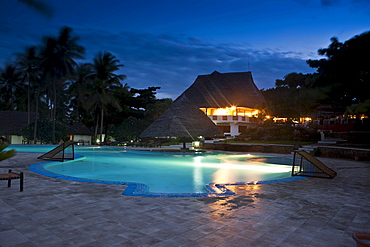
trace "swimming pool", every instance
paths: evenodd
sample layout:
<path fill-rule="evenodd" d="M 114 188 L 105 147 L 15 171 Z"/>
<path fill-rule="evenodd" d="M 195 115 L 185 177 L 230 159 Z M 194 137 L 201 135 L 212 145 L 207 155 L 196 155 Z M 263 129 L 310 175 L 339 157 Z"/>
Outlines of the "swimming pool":
<path fill-rule="evenodd" d="M 48 176 L 71 180 L 117 184 L 127 184 L 131 188 L 125 193 L 134 195 L 163 196 L 170 194 L 175 195 L 205 195 L 211 193 L 219 193 L 224 194 L 228 192 L 223 185 L 264 183 L 271 181 L 291 179 L 291 170 L 292 158 L 280 156 L 216 152 L 210 153 L 183 153 L 155 152 L 131 150 L 118 147 L 75 146 L 75 154 L 84 156 L 86 158 L 63 162 L 46 162 L 35 164 L 29 167 L 33 171 Z M 20 152 L 47 152 L 56 146 L 35 146 L 13 145 L 8 148 L 13 148 Z"/>

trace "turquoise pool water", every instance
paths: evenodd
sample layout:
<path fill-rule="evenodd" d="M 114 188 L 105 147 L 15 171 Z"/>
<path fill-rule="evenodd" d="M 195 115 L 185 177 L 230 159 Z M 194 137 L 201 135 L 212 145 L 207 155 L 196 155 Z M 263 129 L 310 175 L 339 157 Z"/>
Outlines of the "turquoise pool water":
<path fill-rule="evenodd" d="M 56 147 L 56 145 L 10 145 L 4 150 L 14 149 L 18 152 L 23 152 L 40 153 L 45 153 Z"/>
<path fill-rule="evenodd" d="M 75 146 L 75 154 L 82 155 L 86 159 L 64 162 L 49 162 L 42 168 L 51 173 L 58 174 L 69 177 L 73 177 L 91 180 L 100 180 L 105 181 L 139 183 L 147 185 L 150 192 L 167 193 L 202 193 L 206 192 L 205 185 L 214 183 L 219 184 L 236 183 L 240 182 L 247 183 L 256 183 L 262 181 L 285 179 L 291 177 L 291 167 L 292 159 L 288 157 L 265 155 L 222 153 L 205 153 L 193 154 L 142 151 L 123 149 L 125 148 L 84 146 Z M 56 146 L 38 146 L 12 145 L 8 148 L 13 148 L 20 152 L 39 152 L 44 153 Z"/>

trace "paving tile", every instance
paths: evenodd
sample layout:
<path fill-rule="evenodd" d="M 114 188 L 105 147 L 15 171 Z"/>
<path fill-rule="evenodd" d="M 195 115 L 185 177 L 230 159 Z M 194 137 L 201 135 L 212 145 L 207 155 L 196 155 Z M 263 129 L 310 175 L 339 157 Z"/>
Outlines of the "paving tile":
<path fill-rule="evenodd" d="M 46 238 L 52 234 L 52 233 L 44 228 L 39 226 L 31 225 L 31 227 L 27 230 L 22 230 L 22 234 L 30 240 L 32 241 L 36 240 L 40 238 Z"/>
<path fill-rule="evenodd" d="M 338 242 L 334 242 L 334 243 L 332 242 L 320 239 L 313 239 L 308 245 L 304 245 L 304 246 L 313 247 L 325 247 L 332 246 L 339 247 L 343 247 L 356 246 L 354 245 L 340 246 Z"/>
<path fill-rule="evenodd" d="M 149 235 L 161 240 L 162 240 L 162 241 L 170 238 L 174 236 L 173 235 L 171 232 L 164 230 L 160 229 L 160 230 L 153 232 L 147 233 L 147 235 Z"/>
<path fill-rule="evenodd" d="M 230 241 L 225 241 L 217 245 L 217 247 L 240 247 L 241 245 L 228 242 Z M 245 246 L 247 246 L 246 244 Z"/>
<path fill-rule="evenodd" d="M 164 246 L 181 246 L 190 242 L 193 242 L 191 241 L 190 241 L 186 238 L 179 236 L 174 236 L 170 238 L 163 241 L 162 242 L 163 244 L 164 242 Z M 161 242 L 158 242 L 158 243 L 153 244 L 153 246 L 161 246 Z"/>
<path fill-rule="evenodd" d="M 2 247 L 6 247 L 16 245 L 25 243 L 29 241 L 24 235 L 17 230 L 15 229 L 11 229 L 13 230 L 8 230 L 0 232 L 0 242 Z"/>
<path fill-rule="evenodd" d="M 99 240 L 109 238 L 115 236 L 119 236 L 119 235 L 111 233 L 111 232 L 106 231 L 99 229 L 100 230 L 95 229 L 94 231 L 86 232 L 80 230 L 80 229 L 76 231 L 83 233 L 81 234 L 83 234 L 87 235 L 96 240 Z"/>
<path fill-rule="evenodd" d="M 34 242 L 26 241 L 28 242 L 23 242 L 19 244 L 13 245 L 11 246 L 14 247 L 34 247 L 38 246 L 33 243 Z"/>
<path fill-rule="evenodd" d="M 254 239 L 247 238 L 243 236 L 237 235 L 235 235 L 233 236 L 229 238 L 228 237 L 228 242 L 232 243 L 233 244 L 238 244 L 242 246 L 247 246 L 254 241 L 252 240 Z"/>
<path fill-rule="evenodd" d="M 0 189 L 0 247 L 13 246 L 87 246 L 91 247 L 116 246 L 189 246 L 193 247 L 218 246 L 250 246 L 313 247 L 330 246 L 341 247 L 356 246 L 351 236 L 354 232 L 369 231 L 368 224 L 370 220 L 370 181 L 366 175 L 370 173 L 370 164 L 366 162 L 319 158 L 339 173 L 335 179 L 319 179 L 311 178 L 286 183 L 228 187 L 237 194 L 233 196 L 210 198 L 152 198 L 125 196 L 121 195 L 124 186 L 96 184 L 69 181 L 50 178 L 35 174 L 26 169 L 26 164 L 40 162 L 35 158 L 30 158 L 32 154 L 25 159 L 19 158 L 19 165 L 24 164 L 22 168 L 26 174 L 25 192 L 19 192 L 16 186 Z M 345 168 L 352 166 L 357 167 L 353 169 Z"/>
<path fill-rule="evenodd" d="M 317 239 L 333 243 L 339 243 L 344 236 L 344 234 L 339 234 L 336 232 L 326 231 L 328 232 L 320 232 L 314 237 Z"/>
<path fill-rule="evenodd" d="M 201 233 L 205 234 L 209 234 L 218 230 L 218 228 L 211 226 L 207 224 L 205 224 L 193 229 L 195 231 L 201 232 Z"/>
<path fill-rule="evenodd" d="M 126 243 L 131 242 L 130 240 L 118 235 L 114 234 L 107 234 L 104 236 L 105 235 L 100 235 L 98 238 L 96 234 L 94 237 L 94 239 L 97 240 L 107 246 L 125 246 Z"/>
<path fill-rule="evenodd" d="M 156 244 L 161 242 L 162 241 L 154 237 L 150 236 L 146 236 L 141 238 L 139 238 L 131 241 L 136 244 L 138 245 L 136 246 L 152 246 Z"/>
<path fill-rule="evenodd" d="M 86 244 L 79 245 L 81 246 L 78 247 L 106 247 L 108 246 L 98 241 L 94 241 Z"/>
<path fill-rule="evenodd" d="M 37 246 L 66 246 L 67 244 L 64 240 L 56 236 L 51 234 L 52 235 L 46 236 L 48 237 L 39 238 L 33 241 Z"/>
<path fill-rule="evenodd" d="M 12 230 L 14 228 L 13 225 L 11 225 L 8 221 L 4 219 L 0 219 L 0 232 L 2 232 L 8 230 Z"/>
<path fill-rule="evenodd" d="M 179 225 L 179 226 L 189 229 L 193 229 L 198 227 L 202 225 L 202 223 L 201 223 L 196 220 L 189 220 L 184 222 L 180 224 Z"/>
<path fill-rule="evenodd" d="M 147 235 L 139 231 L 131 230 L 129 231 L 123 232 L 118 234 L 118 235 L 130 240 L 134 240 L 140 238 L 142 238 L 146 236 Z"/>
<path fill-rule="evenodd" d="M 227 238 L 226 238 L 223 236 L 219 235 L 216 233 L 212 233 L 208 235 L 206 235 L 206 236 L 196 240 L 195 242 L 202 244 L 204 244 L 206 246 L 216 246 L 224 242 Z"/>
<path fill-rule="evenodd" d="M 199 231 L 192 229 L 194 230 L 190 230 L 180 234 L 181 236 L 186 238 L 190 240 L 196 240 L 201 238 L 207 235 L 206 233 L 203 233 Z"/>

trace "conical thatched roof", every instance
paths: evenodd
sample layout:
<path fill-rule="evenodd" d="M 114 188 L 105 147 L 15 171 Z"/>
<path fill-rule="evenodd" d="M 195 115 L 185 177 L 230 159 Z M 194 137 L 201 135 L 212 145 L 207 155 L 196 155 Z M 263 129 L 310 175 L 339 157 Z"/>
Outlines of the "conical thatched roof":
<path fill-rule="evenodd" d="M 82 123 L 74 123 L 69 129 L 69 134 L 74 135 L 85 135 L 92 136 L 93 134 L 93 133 L 87 126 Z"/>
<path fill-rule="evenodd" d="M 141 134 L 141 137 L 159 137 L 170 136 L 174 137 L 199 136 L 212 136 L 223 133 L 216 126 L 199 108 L 221 108 L 233 106 L 255 108 L 263 103 L 264 99 L 261 93 L 254 83 L 251 72 L 225 73 L 220 73 L 216 71 L 209 75 L 202 75 L 198 76 L 194 83 L 175 100 L 168 110 L 163 113 L 160 117 Z"/>
<path fill-rule="evenodd" d="M 222 133 L 220 129 L 216 127 L 216 126 L 198 107 L 188 100 L 186 96 L 181 96 L 173 102 L 169 108 L 153 123 L 141 134 L 141 137 L 190 137 L 195 138 L 199 136 L 214 136 Z"/>
<path fill-rule="evenodd" d="M 254 108 L 264 102 L 264 98 L 254 83 L 251 72 L 225 73 L 220 73 L 215 70 L 212 74 L 206 75 L 199 75 L 195 81 L 182 95 L 184 95 L 199 108 L 221 108 L 234 106 Z"/>

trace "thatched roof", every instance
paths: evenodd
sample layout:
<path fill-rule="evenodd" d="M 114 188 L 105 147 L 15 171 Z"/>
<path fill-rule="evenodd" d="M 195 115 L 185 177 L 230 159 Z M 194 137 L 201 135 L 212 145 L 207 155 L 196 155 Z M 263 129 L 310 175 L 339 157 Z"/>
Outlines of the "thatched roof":
<path fill-rule="evenodd" d="M 28 126 L 28 113 L 26 112 L 12 111 L 0 111 L 0 135 L 22 135 L 22 129 Z M 35 119 L 36 114 L 33 112 L 30 113 L 30 119 L 32 123 Z"/>
<path fill-rule="evenodd" d="M 92 136 L 93 134 L 93 133 L 87 126 L 82 123 L 74 123 L 69 129 L 69 134 L 74 135 L 85 135 Z"/>
<path fill-rule="evenodd" d="M 255 108 L 264 102 L 263 96 L 254 83 L 251 72 L 227 73 L 220 73 L 216 71 L 209 75 L 202 75 L 198 76 L 194 83 L 175 100 L 167 111 L 166 111 L 151 125 L 141 134 L 141 137 L 161 137 L 165 136 L 180 137 L 193 136 L 191 137 L 201 136 L 213 136 L 223 133 L 216 126 L 199 108 L 221 108 L 233 106 Z"/>
<path fill-rule="evenodd" d="M 254 83 L 251 72 L 221 73 L 215 71 L 211 74 L 207 75 L 199 75 L 193 84 L 188 89 L 184 91 L 182 95 L 184 95 L 199 108 L 221 108 L 234 106 L 254 108 L 264 102 L 264 98 Z"/>
<path fill-rule="evenodd" d="M 181 96 L 173 102 L 169 108 L 153 123 L 139 136 L 144 137 L 190 137 L 195 138 L 199 136 L 214 136 L 222 133 L 220 129 L 216 127 L 216 126 L 198 107 L 188 100 L 186 96 Z"/>

